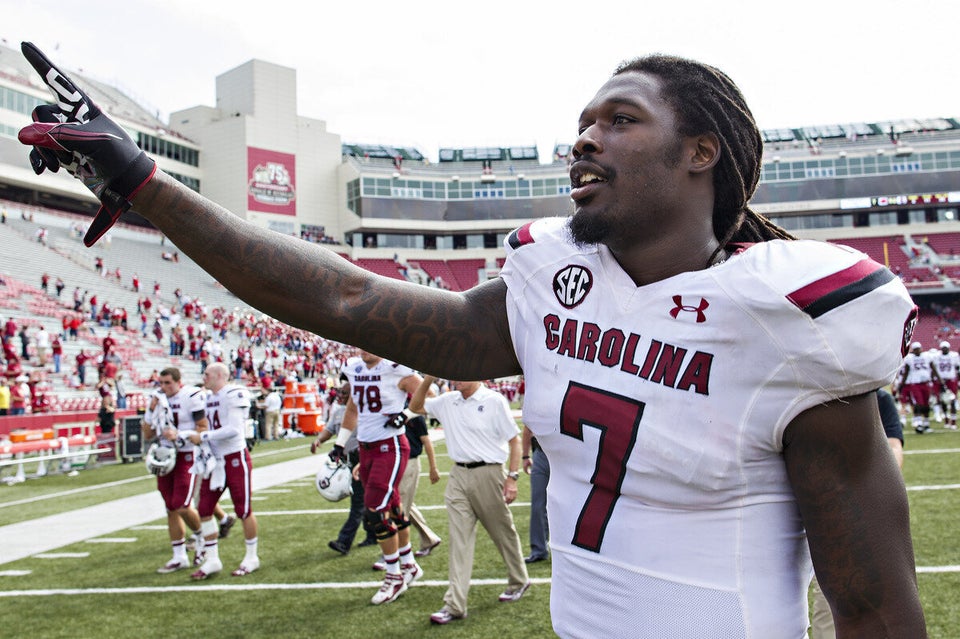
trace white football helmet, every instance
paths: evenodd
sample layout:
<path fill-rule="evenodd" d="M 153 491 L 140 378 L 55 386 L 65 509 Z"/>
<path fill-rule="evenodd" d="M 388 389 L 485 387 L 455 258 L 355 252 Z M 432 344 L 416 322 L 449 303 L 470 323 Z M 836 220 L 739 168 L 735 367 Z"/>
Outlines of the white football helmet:
<path fill-rule="evenodd" d="M 322 497 L 333 502 L 337 502 L 352 494 L 352 473 L 350 468 L 345 464 L 325 459 L 322 467 L 315 477 L 315 486 Z"/>
<path fill-rule="evenodd" d="M 176 463 L 176 450 L 172 448 L 161 446 L 155 442 L 149 448 L 145 456 L 145 463 L 148 471 L 155 475 L 160 476 L 166 475 L 172 471 Z"/>

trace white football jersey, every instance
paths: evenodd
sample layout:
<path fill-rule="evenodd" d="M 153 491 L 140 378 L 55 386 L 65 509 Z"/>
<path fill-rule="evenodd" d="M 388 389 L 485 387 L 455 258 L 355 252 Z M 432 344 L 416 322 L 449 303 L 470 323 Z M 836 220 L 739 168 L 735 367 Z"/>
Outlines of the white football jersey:
<path fill-rule="evenodd" d="M 171 397 L 165 397 L 168 411 L 168 419 L 174 427 L 183 432 L 196 430 L 196 424 L 192 413 L 197 411 L 204 412 L 206 408 L 205 395 L 205 390 L 198 386 L 181 386 L 178 392 Z M 181 451 L 188 452 L 193 450 L 194 445 L 184 437 L 180 437 L 182 444 L 178 445 Z"/>
<path fill-rule="evenodd" d="M 398 386 L 402 379 L 415 374 L 412 368 L 383 359 L 369 369 L 360 357 L 351 357 L 342 367 L 340 372 L 348 378 L 352 399 L 358 410 L 358 414 L 356 430 L 358 441 L 364 443 L 379 441 L 405 432 L 405 427 L 398 429 L 385 427 L 387 416 L 401 412 L 406 404 L 407 393 Z"/>
<path fill-rule="evenodd" d="M 958 367 L 960 367 L 960 354 L 956 351 L 951 351 L 945 354 L 941 351 L 937 351 L 933 358 L 934 365 L 942 380 L 947 380 L 956 379 L 958 374 Z"/>
<path fill-rule="evenodd" d="M 907 353 L 903 360 L 902 367 L 908 372 L 903 384 L 922 384 L 930 382 L 932 378 L 931 368 L 934 366 L 933 357 L 930 353 L 925 352 L 918 354 L 912 353 Z"/>
<path fill-rule="evenodd" d="M 804 531 L 782 457 L 782 433 L 791 420 L 808 408 L 837 398 L 869 392 L 890 382 L 899 369 L 917 312 L 902 283 L 892 273 L 856 250 L 813 241 L 774 241 L 748 245 L 724 263 L 638 288 L 604 246 L 577 247 L 568 238 L 565 219 L 544 219 L 516 230 L 505 241 L 508 257 L 501 274 L 508 287 L 507 306 L 512 340 L 527 383 L 523 417 L 551 461 L 548 495 L 553 569 L 551 608 L 554 628 L 561 637 L 709 637 L 768 639 L 805 637 L 807 624 L 807 588 L 812 574 Z"/>
<path fill-rule="evenodd" d="M 246 447 L 246 422 L 249 416 L 250 402 L 249 392 L 243 387 L 227 384 L 217 392 L 208 392 L 206 399 L 206 414 L 208 426 L 204 439 L 210 442 L 212 452 L 218 457 L 241 451 Z"/>

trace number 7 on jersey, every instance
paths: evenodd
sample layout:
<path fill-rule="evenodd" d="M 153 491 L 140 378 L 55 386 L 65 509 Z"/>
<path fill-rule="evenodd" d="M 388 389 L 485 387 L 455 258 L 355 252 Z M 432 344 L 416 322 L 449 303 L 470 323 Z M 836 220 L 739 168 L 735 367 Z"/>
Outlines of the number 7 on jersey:
<path fill-rule="evenodd" d="M 621 493 L 621 488 L 626 472 L 626 462 L 635 445 L 637 432 L 644 408 L 644 404 L 633 399 L 570 381 L 562 403 L 560 430 L 562 434 L 583 441 L 584 426 L 596 428 L 600 431 L 595 467 L 591 480 L 592 488 L 579 515 L 572 543 L 587 550 L 599 553 L 607 524 Z"/>

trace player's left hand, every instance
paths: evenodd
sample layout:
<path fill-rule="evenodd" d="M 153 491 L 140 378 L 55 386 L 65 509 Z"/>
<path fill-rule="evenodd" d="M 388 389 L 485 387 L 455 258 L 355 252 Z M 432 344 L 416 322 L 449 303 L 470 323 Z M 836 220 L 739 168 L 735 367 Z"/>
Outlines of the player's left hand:
<path fill-rule="evenodd" d="M 20 130 L 18 137 L 21 143 L 34 147 L 29 156 L 33 170 L 39 175 L 45 170 L 57 172 L 61 166 L 85 184 L 100 200 L 101 206 L 83 239 L 85 246 L 92 246 L 131 206 L 130 199 L 153 177 L 157 164 L 141 150 L 123 128 L 106 116 L 94 102 L 65 75 L 32 43 L 22 42 L 21 51 L 53 93 L 57 105 L 39 105 L 33 112 L 34 123 Z"/>

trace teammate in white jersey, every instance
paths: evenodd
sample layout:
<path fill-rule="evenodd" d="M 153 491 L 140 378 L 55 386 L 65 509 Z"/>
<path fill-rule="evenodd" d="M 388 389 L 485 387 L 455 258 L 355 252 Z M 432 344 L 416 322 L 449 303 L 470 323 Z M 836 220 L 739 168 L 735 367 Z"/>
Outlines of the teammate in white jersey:
<path fill-rule="evenodd" d="M 329 456 L 337 461 L 344 456 L 344 447 L 355 430 L 360 454 L 359 477 L 364 487 L 364 517 L 379 543 L 386 569 L 385 581 L 370 601 L 377 605 L 395 600 L 423 573 L 415 558 L 409 539 L 409 521 L 401 501 L 399 487 L 409 456 L 409 443 L 405 435 L 405 407 L 408 394 L 412 394 L 420 384 L 422 378 L 411 369 L 362 350 L 359 356 L 349 358 L 341 368 L 341 374 L 346 377 L 350 390 L 350 396 L 336 442 Z"/>
<path fill-rule="evenodd" d="M 162 574 L 170 573 L 189 566 L 185 533 L 185 523 L 195 537 L 200 537 L 200 518 L 192 503 L 196 476 L 192 471 L 194 456 L 194 444 L 189 441 L 188 434 L 206 428 L 205 405 L 203 389 L 192 385 L 182 385 L 180 369 L 168 366 L 159 373 L 160 387 L 150 399 L 142 421 L 142 427 L 144 442 L 156 438 L 162 446 L 176 449 L 176 465 L 168 474 L 157 477 L 157 486 L 166 507 L 168 530 L 173 551 L 172 559 L 156 571 Z"/>
<path fill-rule="evenodd" d="M 258 554 L 258 524 L 252 509 L 252 461 L 246 445 L 246 423 L 249 416 L 250 396 L 246 388 L 229 383 L 229 370 L 224 363 L 212 363 L 204 371 L 205 387 L 210 391 L 206 399 L 206 413 L 209 429 L 190 435 L 191 442 L 202 447 L 208 446 L 214 462 L 204 475 L 200 488 L 199 512 L 204 540 L 204 562 L 191 577 L 195 580 L 203 580 L 223 569 L 218 546 L 219 528 L 214 516 L 215 507 L 225 489 L 229 489 L 235 513 L 242 523 L 245 540 L 245 556 L 238 568 L 232 572 L 232 576 L 244 576 L 258 569 L 260 565 Z"/>
<path fill-rule="evenodd" d="M 246 302 L 293 325 L 447 379 L 483 379 L 526 374 L 525 419 L 550 459 L 549 512 L 553 566 L 551 601 L 554 628 L 560 637 L 699 637 L 797 639 L 805 635 L 811 559 L 841 637 L 926 637 L 917 586 L 906 490 L 880 425 L 874 390 L 892 382 L 910 341 L 917 311 L 901 282 L 886 269 L 850 249 L 796 240 L 748 207 L 760 178 L 763 140 L 745 100 L 731 78 L 707 64 L 656 54 L 620 66 L 582 111 L 569 174 L 575 213 L 567 224 L 547 220 L 514 232 L 502 276 L 460 294 L 382 277 L 357 267 L 330 250 L 279 234 L 268 234 L 157 170 L 134 142 L 33 46 L 25 43 L 22 51 L 56 96 L 56 105 L 41 105 L 20 135 L 37 173 L 63 166 L 95 188 L 103 204 L 84 241 L 91 246 L 129 205 L 159 228 L 178 248 Z"/>
<path fill-rule="evenodd" d="M 912 407 L 912 423 L 916 432 L 920 434 L 931 431 L 930 421 L 931 403 L 934 399 L 934 381 L 940 386 L 939 373 L 934 363 L 933 354 L 922 351 L 922 344 L 914 341 L 910 346 L 909 352 L 904 356 L 897 382 L 901 389 L 901 395 Z"/>
<path fill-rule="evenodd" d="M 945 429 L 957 430 L 957 408 L 958 374 L 960 370 L 960 353 L 951 349 L 950 342 L 943 340 L 939 345 L 939 349 L 933 356 L 934 368 L 939 375 L 942 386 L 942 392 L 938 394 L 937 399 L 942 409 Z"/>

